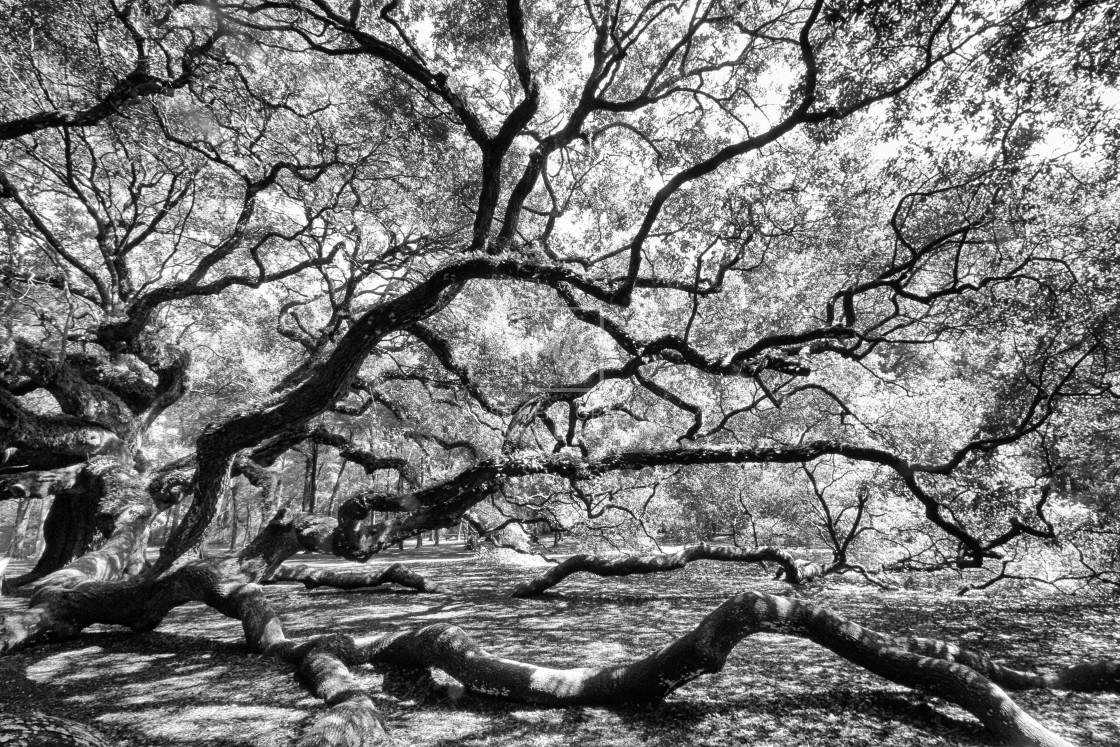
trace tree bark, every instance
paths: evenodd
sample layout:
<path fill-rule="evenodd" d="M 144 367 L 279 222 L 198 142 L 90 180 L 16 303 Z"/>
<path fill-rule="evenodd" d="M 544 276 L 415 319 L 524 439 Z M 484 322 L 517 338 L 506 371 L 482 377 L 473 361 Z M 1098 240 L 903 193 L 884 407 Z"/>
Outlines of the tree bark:
<path fill-rule="evenodd" d="M 443 593 L 443 589 L 410 570 L 402 564 L 397 563 L 381 570 L 353 570 L 343 571 L 324 569 L 316 569 L 301 564 L 280 566 L 268 581 L 274 582 L 293 581 L 302 583 L 309 589 L 326 586 L 331 588 L 346 589 L 371 588 L 388 583 L 394 583 L 426 593 Z"/>
<path fill-rule="evenodd" d="M 240 484 L 235 482 L 231 487 L 229 502 L 230 537 L 229 550 L 231 552 L 235 550 L 237 545 L 239 520 L 237 499 L 240 488 Z M 246 510 L 246 520 L 248 523 L 249 515 L 248 510 Z"/>
<path fill-rule="evenodd" d="M 537 596 L 558 584 L 573 573 L 584 572 L 600 576 L 623 576 L 673 571 L 699 560 L 711 560 L 731 562 L 776 562 L 782 567 L 782 573 L 791 584 L 799 584 L 819 574 L 819 565 L 798 559 L 786 551 L 776 547 L 765 546 L 753 550 L 702 543 L 684 547 L 676 553 L 638 556 L 599 556 L 583 554 L 573 556 L 553 566 L 536 577 L 516 587 L 511 596 L 518 598 L 527 598 Z"/>

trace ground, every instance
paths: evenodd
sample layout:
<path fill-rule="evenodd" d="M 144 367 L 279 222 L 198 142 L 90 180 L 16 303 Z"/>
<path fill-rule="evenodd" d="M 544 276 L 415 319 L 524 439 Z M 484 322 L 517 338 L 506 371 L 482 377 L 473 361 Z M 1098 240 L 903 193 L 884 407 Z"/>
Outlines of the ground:
<path fill-rule="evenodd" d="M 963 711 L 890 684 L 801 639 L 759 634 L 739 644 L 723 672 L 696 680 L 660 704 L 617 708 L 542 709 L 423 687 L 413 679 L 366 670 L 360 674 L 399 740 L 414 747 L 560 747 L 643 747 L 744 744 L 762 747 L 816 744 L 837 746 L 986 745 L 977 721 Z M 459 624 L 493 653 L 552 666 L 595 665 L 637 658 L 673 640 L 726 599 L 747 588 L 787 594 L 787 588 L 756 567 L 700 562 L 671 574 L 613 579 L 576 575 L 539 600 L 514 600 L 508 592 L 536 568 L 473 556 L 454 543 L 374 557 L 372 565 L 399 560 L 450 590 L 446 595 L 423 595 L 408 591 L 307 591 L 296 585 L 269 586 L 268 593 L 292 637 L 336 630 L 362 634 L 440 622 Z M 44 645 L 0 659 L 0 712 L 38 711 L 91 723 L 127 747 L 287 747 L 324 707 L 298 684 L 292 671 L 280 662 L 245 653 L 240 625 L 197 603 L 175 610 L 156 632 L 140 635 L 97 626 L 75 641 Z M 1014 666 L 1051 668 L 1091 658 L 1113 658 L 1120 647 L 1120 606 L 1006 590 L 996 595 L 957 597 L 943 591 L 880 591 L 860 585 L 834 584 L 808 595 L 865 625 L 886 632 L 943 638 L 986 651 Z M 1043 723 L 1082 747 L 1120 744 L 1120 694 L 1018 693 L 1017 700 Z M 301 555 L 292 561 L 332 566 L 337 560 Z M 0 612 L 21 608 L 24 600 L 0 597 Z"/>

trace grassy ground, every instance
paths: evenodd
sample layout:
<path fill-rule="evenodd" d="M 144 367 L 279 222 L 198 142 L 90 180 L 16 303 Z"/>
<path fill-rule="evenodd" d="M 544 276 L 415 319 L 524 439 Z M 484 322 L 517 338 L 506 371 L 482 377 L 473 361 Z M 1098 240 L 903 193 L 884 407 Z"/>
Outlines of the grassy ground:
<path fill-rule="evenodd" d="M 420 747 L 616 746 L 723 745 L 986 745 L 977 722 L 963 711 L 889 684 L 804 640 L 759 634 L 741 643 L 722 672 L 693 682 L 658 705 L 615 708 L 539 709 L 470 695 L 454 700 L 396 676 L 366 670 L 359 673 L 400 742 Z M 0 712 L 39 711 L 92 723 L 125 746 L 287 746 L 323 709 L 321 702 L 306 694 L 286 665 L 245 653 L 240 625 L 197 603 L 175 610 L 157 631 L 143 635 L 96 627 L 74 641 L 43 645 L 0 659 Z M 451 590 L 443 596 L 384 590 L 343 592 L 288 585 L 269 587 L 268 594 L 294 637 L 338 630 L 360 634 L 443 621 L 460 625 L 496 654 L 553 666 L 594 665 L 626 661 L 660 647 L 696 624 L 709 611 L 741 589 L 788 592 L 755 567 L 697 563 L 671 574 L 617 579 L 573 576 L 542 600 L 512 600 L 508 590 L 537 570 L 531 567 L 503 565 L 445 546 L 393 553 L 373 561 L 400 560 Z M 811 596 L 875 630 L 943 638 L 981 649 L 1016 666 L 1050 668 L 1089 658 L 1114 658 L 1120 645 L 1119 605 L 1086 604 L 1067 599 L 1006 594 L 960 598 L 933 592 L 883 592 L 863 586 L 836 584 Z M 1120 745 L 1120 695 L 1035 692 L 1017 695 L 1017 700 L 1044 723 L 1079 745 Z M 23 600 L 0 598 L 0 613 L 21 608 Z"/>

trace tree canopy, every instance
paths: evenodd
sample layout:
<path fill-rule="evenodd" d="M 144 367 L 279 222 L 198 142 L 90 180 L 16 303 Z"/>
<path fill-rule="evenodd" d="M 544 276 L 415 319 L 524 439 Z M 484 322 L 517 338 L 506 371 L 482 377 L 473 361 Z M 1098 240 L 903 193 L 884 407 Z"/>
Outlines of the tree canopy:
<path fill-rule="evenodd" d="M 27 618 L 6 621 L 0 650 L 75 631 L 105 615 L 149 628 L 167 611 L 140 610 L 142 594 L 186 568 L 229 508 L 231 479 L 261 488 L 259 530 L 237 564 L 210 571 L 253 588 L 300 547 L 363 561 L 407 538 L 468 522 L 483 536 L 513 525 L 632 549 L 727 534 L 742 547 L 821 545 L 832 554 L 825 572 L 967 569 L 971 587 L 1018 575 L 1066 588 L 1115 589 L 1120 548 L 1116 466 L 1120 321 L 1117 193 L 1120 16 L 1109 2 L 822 0 L 793 3 L 512 0 L 464 5 L 431 1 L 107 2 L 5 2 L 0 45 L 0 210 L 4 231 L 0 349 L 0 499 L 53 498 L 37 567 L 13 585 L 39 589 Z M 247 621 L 250 591 L 207 602 Z M 287 459 L 307 466 L 302 502 L 294 506 Z M 153 565 L 144 561 L 149 529 L 171 531 Z M 321 472 L 319 452 L 339 456 L 333 475 Z M 1060 570 L 1040 574 L 1038 557 Z"/>

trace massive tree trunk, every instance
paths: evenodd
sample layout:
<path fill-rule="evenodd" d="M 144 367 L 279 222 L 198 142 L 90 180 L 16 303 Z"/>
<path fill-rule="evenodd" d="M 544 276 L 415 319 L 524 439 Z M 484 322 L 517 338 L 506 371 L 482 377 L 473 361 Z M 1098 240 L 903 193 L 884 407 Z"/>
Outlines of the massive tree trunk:
<path fill-rule="evenodd" d="M 229 527 L 230 531 L 229 550 L 231 552 L 235 550 L 237 545 L 239 525 L 238 506 L 237 500 L 241 486 L 235 482 L 231 486 L 229 498 Z M 248 523 L 249 517 L 249 513 L 246 509 L 246 522 Z"/>
<path fill-rule="evenodd" d="M 111 457 L 97 457 L 83 466 L 72 486 L 58 492 L 44 522 L 43 530 L 46 546 L 33 569 L 26 574 L 9 580 L 9 586 L 15 588 L 32 584 L 62 569 L 78 559 L 84 560 L 98 554 L 87 555 L 91 549 L 107 547 L 113 534 L 123 529 L 130 533 L 141 531 L 146 545 L 147 523 L 153 514 L 151 503 L 140 484 L 138 474 Z M 128 548 L 128 556 L 119 560 L 120 569 L 138 570 L 143 564 L 144 546 Z"/>
<path fill-rule="evenodd" d="M 9 539 L 5 554 L 11 557 L 20 558 L 24 557 L 24 545 L 30 521 L 31 509 L 34 501 L 29 495 L 19 499 L 14 519 L 12 535 Z"/>
<path fill-rule="evenodd" d="M 37 495 L 52 493 L 55 497 L 42 527 L 46 546 L 31 572 L 10 582 L 12 586 L 27 585 L 63 568 L 114 535 L 119 527 L 134 532 L 137 521 L 133 505 L 152 507 L 136 472 L 137 446 L 154 419 L 186 392 L 189 355 L 175 346 L 160 344 L 139 333 L 129 340 L 116 340 L 104 357 L 49 346 L 37 341 L 18 337 L 10 341 L 0 361 L 0 448 L 4 450 L 6 468 L 22 486 L 34 484 Z M 44 414 L 32 408 L 22 397 L 35 391 L 51 395 L 62 414 Z M 122 567 L 137 569 L 142 563 L 143 548 L 129 550 L 132 557 L 121 562 Z M 122 362 L 120 353 L 127 351 L 147 367 L 147 375 Z"/>
<path fill-rule="evenodd" d="M 13 587 L 25 585 L 61 568 L 81 555 L 91 547 L 96 531 L 97 498 L 89 496 L 84 490 L 68 490 L 56 496 L 45 518 L 42 528 L 45 547 L 31 571 L 10 581 Z"/>
<path fill-rule="evenodd" d="M 760 563 L 771 562 L 779 564 L 786 580 L 795 585 L 820 576 L 821 565 L 797 558 L 781 548 L 765 546 L 751 550 L 701 543 L 685 546 L 675 553 L 620 556 L 575 555 L 553 566 L 536 577 L 516 587 L 511 596 L 522 598 L 534 597 L 555 586 L 569 576 L 581 572 L 602 576 L 625 576 L 673 571 L 699 560 Z"/>

